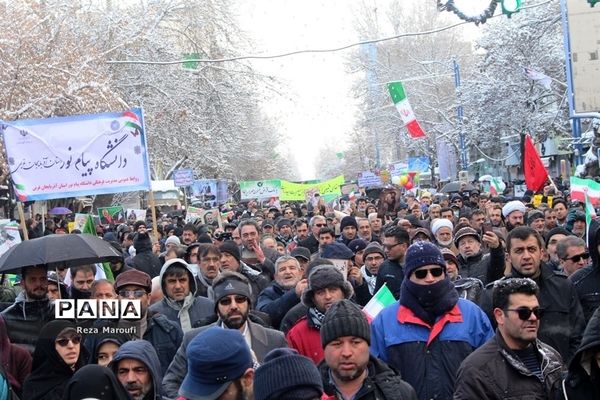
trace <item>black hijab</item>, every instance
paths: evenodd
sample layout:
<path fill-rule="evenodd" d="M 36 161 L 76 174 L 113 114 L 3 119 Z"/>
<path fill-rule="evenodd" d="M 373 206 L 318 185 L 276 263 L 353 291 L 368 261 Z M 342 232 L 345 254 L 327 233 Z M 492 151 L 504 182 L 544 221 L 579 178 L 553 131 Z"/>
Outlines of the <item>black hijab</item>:
<path fill-rule="evenodd" d="M 65 391 L 63 400 L 78 400 L 90 398 L 101 400 L 127 400 L 131 399 L 130 395 L 117 379 L 111 369 L 97 365 L 86 365 L 76 372 L 67 384 Z"/>
<path fill-rule="evenodd" d="M 55 320 L 46 324 L 41 330 L 33 355 L 32 372 L 26 380 L 23 389 L 23 398 L 30 400 L 49 400 L 62 399 L 65 386 L 69 379 L 73 376 L 74 372 L 83 366 L 88 358 L 88 355 L 82 343 L 80 345 L 80 350 L 78 359 L 73 370 L 70 366 L 66 364 L 55 348 L 55 340 L 61 332 L 68 328 L 76 329 L 75 323 L 67 320 Z"/>

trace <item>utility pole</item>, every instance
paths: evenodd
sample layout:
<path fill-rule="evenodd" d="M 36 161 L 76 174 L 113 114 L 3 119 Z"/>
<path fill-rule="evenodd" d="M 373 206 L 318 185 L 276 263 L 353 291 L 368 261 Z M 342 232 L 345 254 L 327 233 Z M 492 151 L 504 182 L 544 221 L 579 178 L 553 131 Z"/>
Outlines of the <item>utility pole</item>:
<path fill-rule="evenodd" d="M 457 118 L 459 126 L 459 136 L 461 159 L 461 169 L 466 171 L 468 168 L 468 162 L 465 144 L 465 141 L 463 125 L 463 113 L 461 89 L 460 67 L 457 61 L 453 59 L 453 66 L 455 82 L 455 86 L 457 97 Z"/>

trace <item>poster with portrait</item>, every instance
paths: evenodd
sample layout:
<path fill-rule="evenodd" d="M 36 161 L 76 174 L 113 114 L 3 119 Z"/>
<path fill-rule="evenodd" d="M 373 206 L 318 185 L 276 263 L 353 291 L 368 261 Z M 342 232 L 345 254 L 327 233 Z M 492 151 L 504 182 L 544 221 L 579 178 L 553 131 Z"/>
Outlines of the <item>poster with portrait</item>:
<path fill-rule="evenodd" d="M 15 221 L 11 221 L 8 219 L 2 219 L 0 222 L 0 255 L 4 254 L 7 250 L 16 245 L 21 243 L 21 237 L 19 231 L 19 224 Z"/>
<path fill-rule="evenodd" d="M 145 221 L 146 219 L 146 210 L 142 209 L 127 209 L 126 213 L 127 221 L 131 223 L 133 223 L 137 221 Z"/>
<path fill-rule="evenodd" d="M 203 210 L 200 214 L 200 222 L 206 225 L 214 226 L 223 229 L 223 225 L 219 209 L 215 209 Z"/>
<path fill-rule="evenodd" d="M 103 225 L 108 225 L 113 224 L 115 225 L 126 222 L 126 215 L 125 211 L 123 207 L 119 205 L 120 206 L 102 207 L 98 207 L 98 214 L 100 218 L 100 223 Z"/>
<path fill-rule="evenodd" d="M 203 213 L 205 210 L 204 209 L 191 206 L 189 206 L 186 211 L 185 223 L 195 223 L 202 217 Z"/>
<path fill-rule="evenodd" d="M 379 196 L 378 214 L 385 219 L 392 219 L 396 218 L 398 212 L 400 207 L 401 192 L 397 189 L 388 188 L 382 190 Z"/>

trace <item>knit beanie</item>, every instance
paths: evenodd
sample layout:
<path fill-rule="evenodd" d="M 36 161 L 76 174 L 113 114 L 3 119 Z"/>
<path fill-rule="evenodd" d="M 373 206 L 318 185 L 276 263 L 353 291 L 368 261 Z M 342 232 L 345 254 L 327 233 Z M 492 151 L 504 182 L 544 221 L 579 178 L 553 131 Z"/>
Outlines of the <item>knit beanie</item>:
<path fill-rule="evenodd" d="M 356 253 L 366 248 L 368 244 L 365 240 L 358 238 L 356 238 L 349 242 L 347 246 L 353 253 Z"/>
<path fill-rule="evenodd" d="M 446 263 L 439 248 L 430 242 L 421 241 L 413 244 L 408 248 L 405 257 L 405 264 L 404 273 L 406 278 L 409 278 L 414 270 L 423 266 L 430 265 L 440 265 L 446 271 Z"/>
<path fill-rule="evenodd" d="M 343 229 L 347 226 L 352 226 L 358 229 L 358 225 L 356 220 L 354 217 L 350 216 L 345 216 L 341 221 L 340 226 L 340 230 L 343 231 Z"/>
<path fill-rule="evenodd" d="M 173 235 L 167 238 L 165 242 L 165 245 L 172 244 L 179 245 L 181 244 L 180 240 L 177 236 Z"/>
<path fill-rule="evenodd" d="M 304 291 L 302 295 L 302 303 L 308 307 L 315 307 L 314 300 L 314 292 L 317 290 L 332 287 L 337 287 L 341 288 L 344 294 L 344 298 L 351 298 L 353 291 L 351 284 L 345 280 L 341 272 L 334 265 L 318 265 L 311 270 L 308 277 L 308 286 Z"/>
<path fill-rule="evenodd" d="M 385 253 L 381 245 L 377 242 L 371 242 L 366 248 L 363 253 L 363 259 L 364 259 L 370 254 L 374 253 L 378 253 L 385 257 Z"/>
<path fill-rule="evenodd" d="M 354 258 L 354 253 L 347 246 L 339 242 L 335 242 L 330 244 L 323 246 L 321 253 L 321 258 L 332 259 L 348 260 Z"/>
<path fill-rule="evenodd" d="M 219 249 L 221 253 L 227 253 L 231 255 L 239 262 L 240 262 L 241 256 L 239 248 L 235 242 L 230 240 L 223 242 Z"/>
<path fill-rule="evenodd" d="M 295 349 L 285 348 L 278 348 L 271 351 L 266 355 L 262 364 L 256 369 L 254 377 L 254 400 L 277 400 L 281 399 L 292 400 L 303 400 L 309 398 L 320 398 L 323 392 L 323 385 L 321 376 L 315 364 L 308 358 L 299 354 Z"/>
<path fill-rule="evenodd" d="M 544 236 L 546 246 L 547 248 L 548 243 L 552 237 L 553 236 L 558 234 L 562 234 L 566 236 L 570 236 L 573 234 L 570 232 L 565 228 L 561 226 L 557 226 L 546 233 L 545 238 Z"/>
<path fill-rule="evenodd" d="M 344 299 L 333 304 L 326 313 L 320 331 L 322 347 L 324 348 L 332 341 L 340 337 L 351 336 L 362 338 L 370 345 L 371 335 L 371 330 L 368 320 L 359 307 L 350 300 Z"/>

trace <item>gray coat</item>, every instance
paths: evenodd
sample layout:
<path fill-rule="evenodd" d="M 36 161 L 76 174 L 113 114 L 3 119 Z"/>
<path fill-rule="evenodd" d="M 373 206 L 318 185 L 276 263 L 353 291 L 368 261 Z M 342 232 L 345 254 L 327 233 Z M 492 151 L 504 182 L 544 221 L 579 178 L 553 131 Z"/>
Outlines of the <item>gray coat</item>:
<path fill-rule="evenodd" d="M 178 396 L 178 391 L 187 372 L 187 361 L 186 352 L 187 346 L 195 336 L 212 326 L 220 326 L 221 322 L 220 320 L 212 324 L 191 330 L 185 334 L 182 343 L 168 368 L 163 380 L 163 390 L 167 398 L 175 400 Z M 259 363 L 262 363 L 267 353 L 273 349 L 278 348 L 287 347 L 287 343 L 282 332 L 264 327 L 248 320 L 248 326 L 252 340 L 252 349 Z"/>

